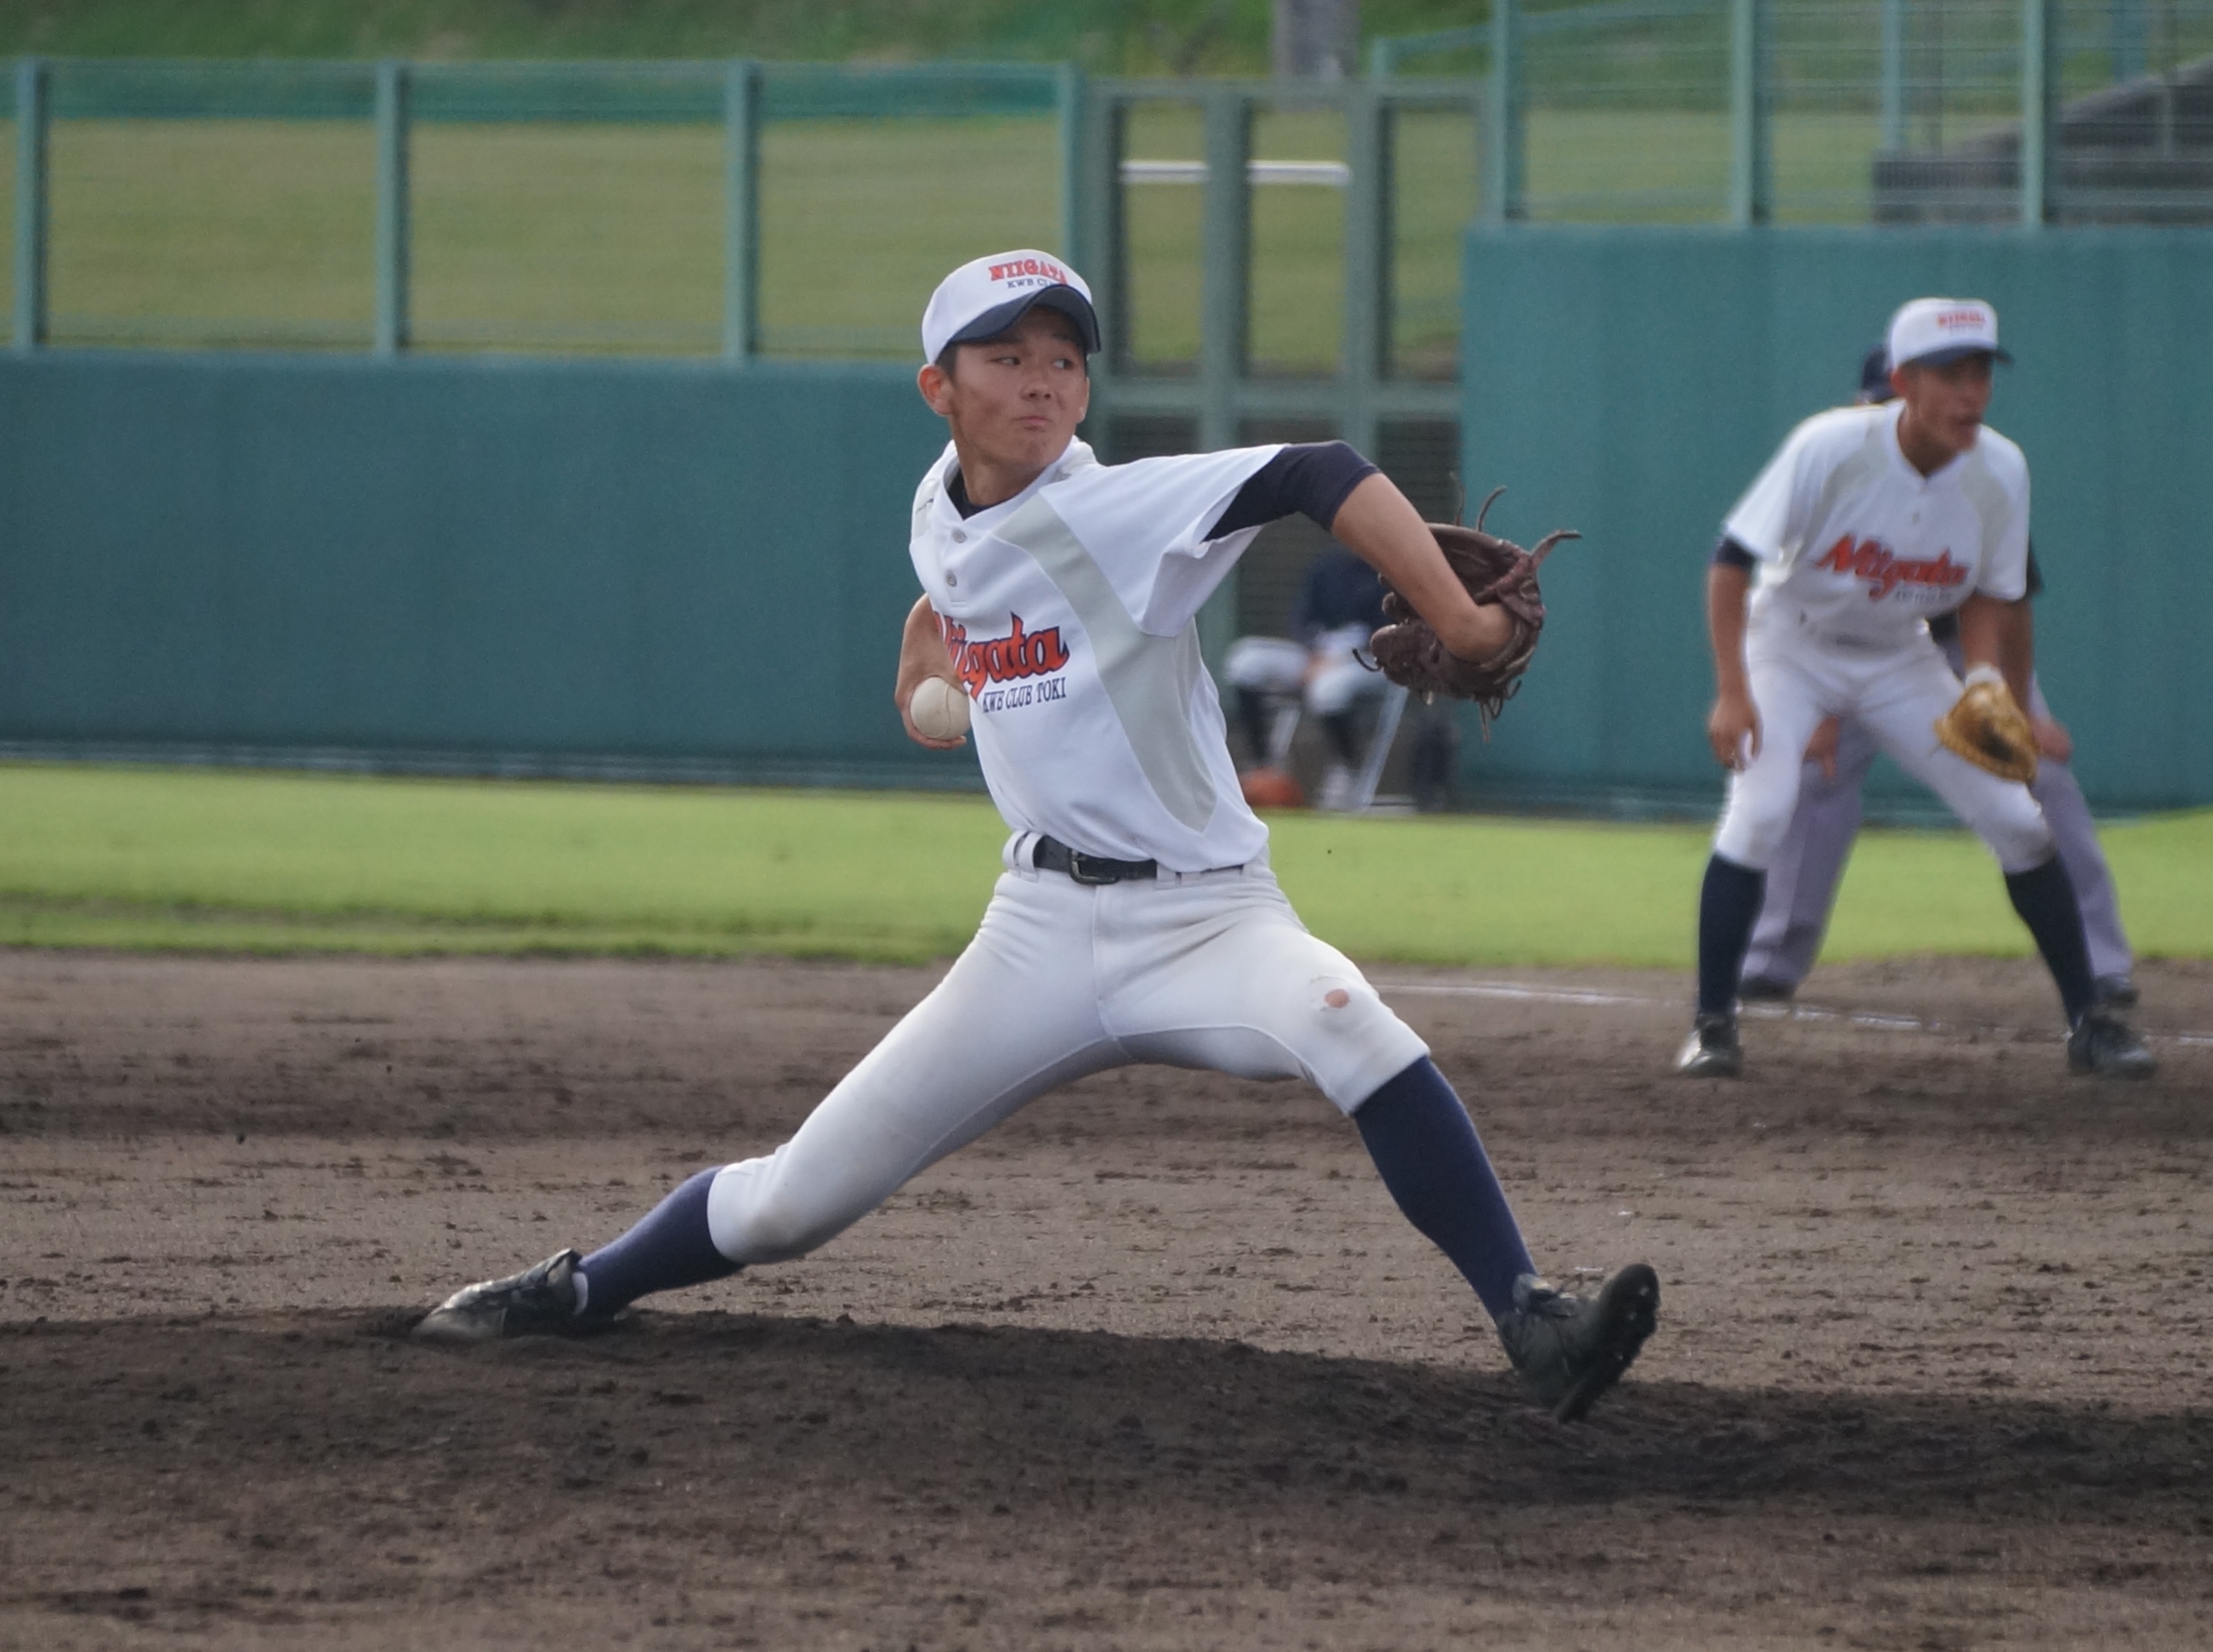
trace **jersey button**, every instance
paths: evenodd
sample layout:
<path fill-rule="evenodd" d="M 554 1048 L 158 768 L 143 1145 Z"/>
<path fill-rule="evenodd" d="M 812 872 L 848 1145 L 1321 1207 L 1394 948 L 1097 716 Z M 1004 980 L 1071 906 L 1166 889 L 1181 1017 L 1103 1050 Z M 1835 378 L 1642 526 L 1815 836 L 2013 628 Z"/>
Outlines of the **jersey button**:
<path fill-rule="evenodd" d="M 956 529 L 953 533 L 951 536 L 955 543 L 965 543 L 967 538 L 964 531 Z"/>
<path fill-rule="evenodd" d="M 958 582 L 956 575 L 948 570 L 945 577 L 947 585 L 950 588 L 956 587 Z"/>

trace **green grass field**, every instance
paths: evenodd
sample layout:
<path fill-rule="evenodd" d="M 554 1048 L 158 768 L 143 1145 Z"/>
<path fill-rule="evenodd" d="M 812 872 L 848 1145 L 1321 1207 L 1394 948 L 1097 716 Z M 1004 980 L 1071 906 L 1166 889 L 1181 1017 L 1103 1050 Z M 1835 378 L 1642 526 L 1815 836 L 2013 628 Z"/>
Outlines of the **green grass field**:
<path fill-rule="evenodd" d="M 374 314 L 372 137 L 365 122 L 63 120 L 51 138 L 51 296 L 56 341 L 366 345 Z M 414 140 L 412 313 L 418 339 L 430 347 L 581 348 L 710 353 L 721 348 L 722 137 L 709 125 L 517 125 L 421 126 Z M 763 135 L 763 326 L 771 353 L 909 357 L 921 305 L 945 269 L 984 248 L 1058 241 L 1058 139 L 1048 120 L 1003 119 L 773 123 Z M 1405 121 L 1399 147 L 1398 347 L 1420 362 L 1448 361 L 1457 331 L 1459 232 L 1473 210 L 1474 129 L 1469 118 L 1419 114 Z M 1341 336 L 1343 202 L 1337 190 L 1307 186 L 1264 190 L 1255 202 L 1253 350 L 1259 363 L 1311 371 L 1333 369 Z M 1132 351 L 1147 363 L 1189 361 L 1198 346 L 1199 190 L 1164 185 L 1131 192 Z M 1256 147 L 1271 159 L 1330 159 L 1343 153 L 1342 122 L 1331 116 L 1264 118 Z M 1133 156 L 1191 159 L 1199 152 L 1195 111 L 1159 104 L 1132 123 Z M 0 178 L 0 229 L 12 221 L 11 172 Z"/>
<path fill-rule="evenodd" d="M 290 0 L 284 4 L 180 6 L 172 0 L 28 0 L 0 9 L 0 53 L 355 59 L 765 58 L 809 61 L 1068 60 L 1102 75 L 1265 73 L 1271 12 L 1266 0 Z M 61 119 L 53 130 L 52 305 L 56 342 L 362 347 L 370 332 L 373 156 L 369 123 Z M 721 303 L 721 137 L 708 127 L 422 125 L 415 133 L 415 314 L 420 346 L 713 353 Z M 764 324 L 771 353 L 907 355 L 914 315 L 938 273 L 980 248 L 1058 241 L 1058 137 L 1042 119 L 771 123 L 764 141 Z M 1728 160 L 1724 8 L 1534 37 L 1528 58 L 1528 205 L 1539 221 L 1720 223 L 1725 213 Z M 1875 123 L 1875 0 L 1794 0 L 1778 9 L 1773 171 L 1779 221 L 1865 223 Z M 1476 137 L 1467 119 L 1419 116 L 1400 130 L 1396 347 L 1411 371 L 1449 370 L 1457 332 L 1460 234 L 1476 208 Z M 1343 203 L 1334 190 L 1308 186 L 1264 190 L 1256 204 L 1253 356 L 1265 370 L 1329 370 L 1340 346 Z M 1135 355 L 1149 364 L 1189 361 L 1198 337 L 1198 190 L 1153 186 L 1130 194 Z M 1984 6 L 1948 20 L 1957 74 L 1918 93 L 1913 143 L 1941 146 L 2014 119 L 2016 101 L 2001 70 L 2016 14 Z M 1343 137 L 1333 119 L 1264 115 L 1256 149 L 1265 159 L 1342 158 Z M 1476 15 L 1460 0 L 1368 0 L 1366 40 L 1459 27 Z M 1160 103 L 1138 112 L 1130 152 L 1143 158 L 1197 158 L 1197 119 L 1189 107 Z M 2193 0 L 2164 21 L 2154 53 L 2160 65 L 2213 49 L 2213 9 Z M 2112 65 L 2087 34 L 2064 62 L 2068 96 L 2105 84 Z M 1481 52 L 1409 60 L 1415 73 L 1478 73 Z M 0 168 L 0 236 L 11 232 L 13 169 Z M 0 257 L 0 302 L 11 302 L 12 260 Z"/>
<path fill-rule="evenodd" d="M 1004 829 L 982 799 L 904 795 L 449 782 L 236 771 L 0 765 L 0 944 L 141 949 L 414 953 L 558 951 L 717 955 L 762 953 L 909 961 L 949 954 L 966 942 L 990 893 Z M 1613 964 L 1687 966 L 1705 829 L 1460 817 L 1387 820 L 1285 814 L 1272 820 L 1277 874 L 1312 928 L 1359 958 L 1465 966 Z M 1991 863 L 1964 833 L 1874 832 L 1863 838 L 1847 878 L 1826 955 L 1849 959 L 1915 953 L 2019 955 L 2027 947 Z M 2134 940 L 2146 956 L 2213 957 L 2213 811 L 2117 825 L 2105 836 Z"/>
<path fill-rule="evenodd" d="M 51 302 L 56 342 L 366 346 L 373 314 L 373 146 L 367 122 L 68 119 L 56 122 L 51 148 Z M 424 346 L 712 353 L 721 347 L 722 137 L 710 125 L 426 125 L 414 135 L 412 315 Z M 775 123 L 764 133 L 762 325 L 771 353 L 908 356 L 920 306 L 942 271 L 983 247 L 1058 241 L 1058 142 L 1048 120 L 997 119 Z M 1530 191 L 1539 217 L 1695 222 L 1717 218 L 1726 187 L 1726 116 L 1696 113 L 1539 109 L 1529 130 Z M 1457 332 L 1460 233 L 1476 210 L 1476 135 L 1468 118 L 1424 113 L 1404 119 L 1398 141 L 1396 346 L 1405 364 L 1423 370 L 1449 367 Z M 1333 371 L 1340 347 L 1344 219 L 1340 192 L 1314 186 L 1265 188 L 1255 197 L 1252 353 L 1264 369 Z M 1199 190 L 1155 185 L 1129 193 L 1134 355 L 1149 364 L 1190 361 L 1198 344 Z M 1778 163 L 1798 217 L 1863 216 L 1873 122 L 1855 116 L 1808 115 L 1778 125 Z M 1341 158 L 1343 123 L 1332 115 L 1270 114 L 1258 123 L 1255 152 L 1275 160 Z M 1195 110 L 1166 102 L 1143 107 L 1131 124 L 1130 154 L 1139 159 L 1195 159 L 1200 149 Z M 12 221 L 12 171 L 0 174 L 0 234 Z"/>

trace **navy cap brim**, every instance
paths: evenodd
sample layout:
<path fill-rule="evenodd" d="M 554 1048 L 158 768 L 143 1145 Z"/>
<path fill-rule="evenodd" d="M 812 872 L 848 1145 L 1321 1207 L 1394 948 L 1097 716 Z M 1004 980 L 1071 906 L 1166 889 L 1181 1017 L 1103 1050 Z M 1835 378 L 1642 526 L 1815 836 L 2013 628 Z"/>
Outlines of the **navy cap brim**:
<path fill-rule="evenodd" d="M 1961 345 L 1937 350 L 1914 357 L 1900 365 L 1942 366 L 1977 355 L 1986 356 L 2010 365 L 2014 359 L 2008 351 L 2001 348 L 1982 345 Z"/>
<path fill-rule="evenodd" d="M 1065 284 L 1055 283 L 1033 290 L 984 312 L 947 340 L 948 346 L 990 339 L 1005 332 L 1032 308 L 1040 305 L 1058 310 L 1076 321 L 1086 355 L 1096 353 L 1101 347 L 1100 330 L 1094 308 L 1080 291 Z"/>

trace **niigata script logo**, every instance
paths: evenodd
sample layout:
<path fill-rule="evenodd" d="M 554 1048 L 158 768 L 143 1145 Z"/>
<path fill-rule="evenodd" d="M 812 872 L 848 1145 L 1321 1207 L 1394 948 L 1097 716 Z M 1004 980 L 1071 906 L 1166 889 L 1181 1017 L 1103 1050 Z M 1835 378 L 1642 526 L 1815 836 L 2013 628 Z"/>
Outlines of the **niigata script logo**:
<path fill-rule="evenodd" d="M 970 641 L 965 625 L 941 618 L 940 623 L 955 672 L 972 699 L 979 699 L 987 686 L 1049 675 L 1064 668 L 1070 657 L 1058 626 L 1035 631 L 1027 631 L 1021 616 L 1015 614 L 1008 636 L 983 641 Z"/>
<path fill-rule="evenodd" d="M 1839 539 L 1814 565 L 1868 582 L 1869 600 L 1881 600 L 1901 585 L 1955 587 L 1966 582 L 1968 570 L 1951 561 L 1947 550 L 1933 559 L 1902 559 L 1878 540 L 1869 539 L 1856 542 L 1849 533 Z"/>

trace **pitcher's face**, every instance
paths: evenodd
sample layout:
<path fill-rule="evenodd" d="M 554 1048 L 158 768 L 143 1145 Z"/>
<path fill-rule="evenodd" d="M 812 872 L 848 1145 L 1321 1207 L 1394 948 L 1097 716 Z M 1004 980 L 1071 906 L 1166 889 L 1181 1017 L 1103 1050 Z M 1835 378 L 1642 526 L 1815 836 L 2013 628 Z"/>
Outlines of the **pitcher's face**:
<path fill-rule="evenodd" d="M 950 371 L 933 364 L 923 368 L 918 381 L 926 401 L 948 422 L 966 472 L 989 469 L 1033 477 L 1063 454 L 1088 411 L 1090 382 L 1077 324 L 1060 312 L 1041 305 L 1033 308 L 996 338 L 958 345 Z"/>

